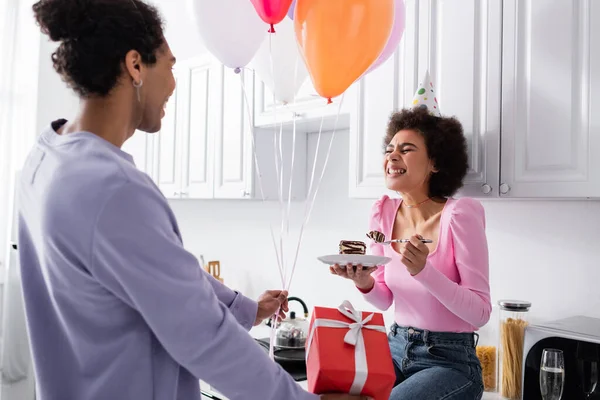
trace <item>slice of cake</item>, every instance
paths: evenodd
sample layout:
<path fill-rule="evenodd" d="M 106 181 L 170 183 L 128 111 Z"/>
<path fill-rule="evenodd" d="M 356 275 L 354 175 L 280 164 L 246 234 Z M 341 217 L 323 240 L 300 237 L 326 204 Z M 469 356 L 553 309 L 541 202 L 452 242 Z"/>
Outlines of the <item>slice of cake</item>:
<path fill-rule="evenodd" d="M 364 255 L 366 252 L 366 244 L 361 241 L 353 241 L 341 240 L 339 246 L 339 254 L 353 254 Z"/>
<path fill-rule="evenodd" d="M 370 231 L 367 235 L 367 237 L 373 240 L 378 243 L 381 243 L 385 241 L 385 235 L 382 233 L 378 231 Z"/>

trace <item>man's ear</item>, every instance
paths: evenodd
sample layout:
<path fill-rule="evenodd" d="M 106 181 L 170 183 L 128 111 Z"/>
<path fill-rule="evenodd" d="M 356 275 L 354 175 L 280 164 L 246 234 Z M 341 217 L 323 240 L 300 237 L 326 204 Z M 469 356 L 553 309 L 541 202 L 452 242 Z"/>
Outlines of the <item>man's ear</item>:
<path fill-rule="evenodd" d="M 134 83 L 135 82 L 138 83 L 142 80 L 141 73 L 143 65 L 142 64 L 142 59 L 141 55 L 138 51 L 134 50 L 130 50 L 125 57 L 125 69 Z"/>

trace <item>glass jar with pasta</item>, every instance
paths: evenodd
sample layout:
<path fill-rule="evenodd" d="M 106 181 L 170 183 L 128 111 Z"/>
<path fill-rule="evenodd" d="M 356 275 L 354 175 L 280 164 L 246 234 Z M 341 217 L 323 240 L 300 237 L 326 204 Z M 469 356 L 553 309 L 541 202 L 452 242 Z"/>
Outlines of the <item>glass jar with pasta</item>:
<path fill-rule="evenodd" d="M 526 301 L 510 300 L 502 300 L 498 303 L 500 307 L 499 318 L 498 370 L 498 390 L 503 399 L 517 400 L 521 399 L 522 389 L 523 353 L 524 335 L 526 326 L 530 323 L 528 320 L 531 303 Z"/>
<path fill-rule="evenodd" d="M 477 331 L 478 337 L 476 349 L 476 353 L 481 365 L 484 388 L 484 392 L 497 392 L 497 357 L 498 331 L 499 305 L 493 304 L 490 318 L 488 323 Z"/>

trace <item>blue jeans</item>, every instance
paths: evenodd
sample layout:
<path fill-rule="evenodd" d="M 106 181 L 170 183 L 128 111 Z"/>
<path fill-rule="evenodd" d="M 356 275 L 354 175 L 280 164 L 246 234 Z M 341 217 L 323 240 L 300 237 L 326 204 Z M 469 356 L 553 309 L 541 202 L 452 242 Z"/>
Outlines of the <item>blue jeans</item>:
<path fill-rule="evenodd" d="M 443 400 L 470 400 L 481 399 L 483 392 L 483 384 L 481 366 L 475 351 L 475 333 L 456 333 L 434 332 L 412 328 L 401 327 L 394 323 L 389 334 L 389 342 L 396 372 L 396 383 L 389 400 Z"/>

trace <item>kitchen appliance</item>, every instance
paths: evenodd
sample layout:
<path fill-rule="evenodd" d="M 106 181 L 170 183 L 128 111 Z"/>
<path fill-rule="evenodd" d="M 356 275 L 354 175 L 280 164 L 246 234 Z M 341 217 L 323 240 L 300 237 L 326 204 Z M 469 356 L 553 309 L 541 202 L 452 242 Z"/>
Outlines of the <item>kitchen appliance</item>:
<path fill-rule="evenodd" d="M 288 297 L 288 304 L 291 302 L 298 302 L 303 306 L 304 318 L 298 318 L 295 311 L 291 311 L 289 317 L 279 322 L 276 331 L 276 337 L 275 346 L 279 349 L 304 349 L 308 333 L 309 324 L 308 319 L 308 309 L 306 303 L 298 297 Z M 270 318 L 266 325 L 271 326 L 272 322 Z"/>
<path fill-rule="evenodd" d="M 305 345 L 308 333 L 309 322 L 308 319 L 308 308 L 305 302 L 297 297 L 288 297 L 288 304 L 295 302 L 301 303 L 304 315 L 304 318 L 299 318 L 295 311 L 290 311 L 289 317 L 278 323 L 276 328 L 274 350 L 274 361 L 281 365 L 296 381 L 301 381 L 306 380 Z M 258 343 L 268 352 L 270 347 L 270 338 L 257 339 Z M 267 322 L 268 327 L 272 325 L 272 319 Z"/>
<path fill-rule="evenodd" d="M 305 352 L 304 348 L 300 349 L 282 349 L 275 347 L 274 350 L 274 361 L 278 363 L 287 373 L 291 375 L 294 380 L 299 381 L 305 381 L 307 378 L 305 356 Z M 257 339 L 257 341 L 268 354 L 270 346 L 270 342 L 268 338 L 263 339 Z"/>
<path fill-rule="evenodd" d="M 564 360 L 564 383 L 562 399 L 569 400 L 600 400 L 600 319 L 580 316 L 576 316 L 552 322 L 530 326 L 526 328 L 524 341 L 523 400 L 542 400 L 540 385 L 541 360 L 544 350 L 561 350 Z"/>

